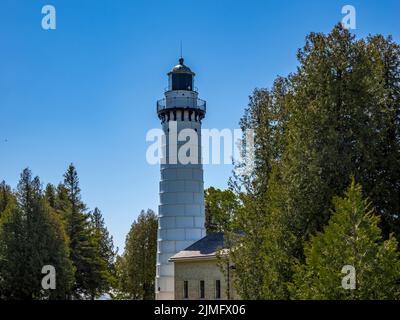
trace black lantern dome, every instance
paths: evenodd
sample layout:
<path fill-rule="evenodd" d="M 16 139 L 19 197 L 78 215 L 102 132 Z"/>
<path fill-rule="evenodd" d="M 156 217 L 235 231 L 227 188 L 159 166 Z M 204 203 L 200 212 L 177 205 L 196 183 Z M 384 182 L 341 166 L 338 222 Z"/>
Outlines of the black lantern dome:
<path fill-rule="evenodd" d="M 193 86 L 194 79 L 195 73 L 191 71 L 191 69 L 184 64 L 184 60 L 185 59 L 181 58 L 179 60 L 179 64 L 174 67 L 173 68 L 168 74 L 169 78 L 169 90 L 177 90 L 194 91 Z"/>

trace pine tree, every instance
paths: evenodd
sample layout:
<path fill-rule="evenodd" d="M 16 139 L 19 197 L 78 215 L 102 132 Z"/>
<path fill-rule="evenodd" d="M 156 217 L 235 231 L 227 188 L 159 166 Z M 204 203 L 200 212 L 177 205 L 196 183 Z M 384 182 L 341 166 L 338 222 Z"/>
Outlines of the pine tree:
<path fill-rule="evenodd" d="M 57 195 L 55 187 L 51 184 L 50 183 L 46 185 L 45 191 L 44 193 L 47 201 L 50 206 L 54 209 L 56 209 L 56 201 Z"/>
<path fill-rule="evenodd" d="M 92 214 L 87 214 L 85 204 L 81 201 L 79 181 L 75 168 L 71 165 L 65 175 L 65 181 L 56 188 L 49 183 L 43 193 L 39 177 L 32 178 L 32 174 L 28 169 L 24 169 L 15 196 L 4 182 L 0 184 L 0 298 L 9 299 L 35 299 L 96 298 L 108 291 L 115 285 L 115 275 L 114 262 L 115 254 L 112 239 L 104 223 L 100 210 L 96 208 Z M 56 290 L 42 290 L 41 281 L 44 276 L 41 272 L 44 265 L 54 266 L 56 271 Z"/>
<path fill-rule="evenodd" d="M 57 188 L 60 189 L 58 205 L 61 205 L 60 210 L 68 210 L 63 212 L 67 226 L 67 231 L 70 241 L 70 257 L 75 269 L 75 282 L 70 295 L 70 298 L 80 299 L 89 297 L 93 299 L 98 296 L 98 289 L 102 281 L 101 268 L 101 261 L 97 249 L 96 239 L 93 238 L 90 223 L 89 216 L 86 212 L 86 206 L 81 200 L 79 180 L 75 167 L 71 164 L 64 176 L 64 186 Z M 67 200 L 61 198 L 67 196 Z"/>
<path fill-rule="evenodd" d="M 101 269 L 101 277 L 97 280 L 99 280 L 99 287 L 98 285 L 96 296 L 99 296 L 105 293 L 109 293 L 112 287 L 116 287 L 116 282 L 115 259 L 118 251 L 114 249 L 113 238 L 109 233 L 105 225 L 104 219 L 102 216 L 101 211 L 96 207 L 91 215 L 91 219 L 93 231 L 93 237 L 97 246 L 97 255 L 99 260 L 99 264 Z"/>
<path fill-rule="evenodd" d="M 343 198 L 335 198 L 334 203 L 335 209 L 328 225 L 323 232 L 316 235 L 306 244 L 305 251 L 306 263 L 296 265 L 293 283 L 290 287 L 293 298 L 304 299 L 397 299 L 400 295 L 400 287 L 398 283 L 400 276 L 400 259 L 396 239 L 391 235 L 388 240 L 383 241 L 381 231 L 379 227 L 379 218 L 368 200 L 362 198 L 361 186 L 355 184 L 354 179 Z M 345 266 L 353 266 L 355 271 L 355 290 L 342 288 L 343 274 L 341 269 Z"/>
<path fill-rule="evenodd" d="M 17 190 L 16 198 L 12 197 L 8 203 L 0 222 L 0 287 L 3 297 L 9 299 L 63 299 L 72 283 L 73 268 L 68 258 L 68 241 L 61 222 L 51 209 L 42 193 L 39 177 L 32 178 L 31 170 L 25 169 L 22 174 Z M 52 265 L 56 271 L 56 290 L 42 290 L 41 281 L 43 276 L 41 272 L 44 265 Z"/>
<path fill-rule="evenodd" d="M 12 199 L 5 208 L 0 219 L 0 299 L 22 299 L 26 297 L 30 297 L 30 287 L 26 291 L 25 272 L 25 265 L 20 262 L 26 260 L 26 228 L 21 210 L 18 210 L 17 206 L 16 199 Z"/>
<path fill-rule="evenodd" d="M 1 219 L 1 214 L 6 208 L 8 204 L 11 200 L 12 196 L 11 188 L 4 182 L 6 181 L 2 181 L 0 184 L 0 217 Z"/>

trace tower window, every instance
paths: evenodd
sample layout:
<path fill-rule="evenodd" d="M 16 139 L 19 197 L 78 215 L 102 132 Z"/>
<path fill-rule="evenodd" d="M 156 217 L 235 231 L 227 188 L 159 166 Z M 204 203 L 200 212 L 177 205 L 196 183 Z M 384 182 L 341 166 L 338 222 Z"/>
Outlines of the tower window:
<path fill-rule="evenodd" d="M 193 78 L 192 74 L 180 73 L 175 73 L 177 74 L 172 74 L 172 90 L 186 90 L 190 91 L 192 90 Z"/>
<path fill-rule="evenodd" d="M 205 282 L 206 281 L 202 280 L 200 282 L 200 299 L 204 299 L 205 297 Z"/>
<path fill-rule="evenodd" d="M 221 299 L 221 282 L 220 280 L 216 280 L 215 285 L 215 295 L 216 299 Z"/>
<path fill-rule="evenodd" d="M 183 295 L 184 299 L 188 299 L 189 298 L 188 291 L 188 281 L 184 281 L 184 289 L 183 287 L 184 292 Z"/>

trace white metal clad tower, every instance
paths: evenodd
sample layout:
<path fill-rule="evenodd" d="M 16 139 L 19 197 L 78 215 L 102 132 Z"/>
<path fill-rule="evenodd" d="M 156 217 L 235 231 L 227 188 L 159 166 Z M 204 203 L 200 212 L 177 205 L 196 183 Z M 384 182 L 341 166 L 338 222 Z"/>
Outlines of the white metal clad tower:
<path fill-rule="evenodd" d="M 204 117 L 206 112 L 206 102 L 197 98 L 198 94 L 193 85 L 193 79 L 195 75 L 184 63 L 184 59 L 180 58 L 178 64 L 168 73 L 169 79 L 169 85 L 164 99 L 157 101 L 157 111 L 165 136 L 161 166 L 160 197 L 160 202 L 158 214 L 158 238 L 156 276 L 156 300 L 174 300 L 174 264 L 168 261 L 171 256 L 186 248 L 206 235 L 205 228 L 203 169 L 201 161 L 201 121 Z M 183 161 L 178 155 L 183 145 L 192 147 L 190 154 L 194 150 L 198 151 L 191 154 L 192 161 Z M 198 139 L 192 139 L 186 134 L 190 131 Z M 186 147 L 183 153 L 188 154 Z"/>

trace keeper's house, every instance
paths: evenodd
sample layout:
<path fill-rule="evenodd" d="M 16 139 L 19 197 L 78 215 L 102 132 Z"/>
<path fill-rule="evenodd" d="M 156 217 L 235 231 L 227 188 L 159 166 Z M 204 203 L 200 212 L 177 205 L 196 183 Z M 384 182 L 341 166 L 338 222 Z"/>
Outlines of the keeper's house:
<path fill-rule="evenodd" d="M 201 239 L 190 246 L 171 257 L 169 261 L 174 263 L 174 284 L 175 288 L 174 292 L 175 300 L 186 300 L 184 299 L 197 300 L 201 299 L 208 300 L 220 300 L 240 299 L 235 290 L 233 284 L 232 273 L 233 266 L 227 263 L 222 272 L 217 256 L 218 252 L 224 249 L 224 237 L 223 233 L 212 233 Z"/>

